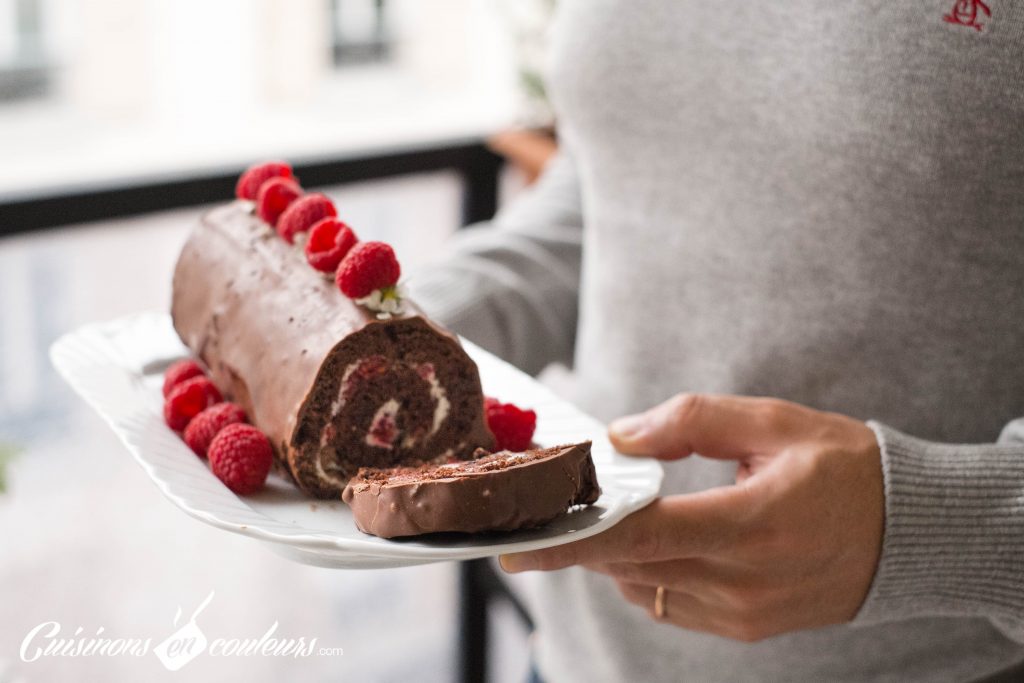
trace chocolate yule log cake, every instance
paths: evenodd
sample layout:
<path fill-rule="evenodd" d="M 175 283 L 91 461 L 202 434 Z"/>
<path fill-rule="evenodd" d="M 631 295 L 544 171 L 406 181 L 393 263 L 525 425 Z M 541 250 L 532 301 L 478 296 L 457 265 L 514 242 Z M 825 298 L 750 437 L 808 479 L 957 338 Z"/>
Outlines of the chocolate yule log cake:
<path fill-rule="evenodd" d="M 503 531 L 544 525 L 575 505 L 593 504 L 601 494 L 588 442 L 532 451 L 537 413 L 483 394 L 477 367 L 455 336 L 432 322 L 402 293 L 400 264 L 390 244 L 360 240 L 326 195 L 302 190 L 287 163 L 272 161 L 250 166 L 237 181 L 235 202 L 206 213 L 182 249 L 173 277 L 172 317 L 175 330 L 197 359 L 183 359 L 167 369 L 164 380 L 164 419 L 197 456 L 208 459 L 212 474 L 239 496 L 261 491 L 273 463 L 309 496 L 342 498 L 352 509 L 359 530 L 386 538 L 441 532 Z"/>
<path fill-rule="evenodd" d="M 343 499 L 352 509 L 357 527 L 363 532 L 386 538 L 441 532 L 460 532 L 503 531 L 540 526 L 549 522 L 573 506 L 593 504 L 601 493 L 591 455 L 591 442 L 514 453 L 507 451 L 478 456 L 476 460 L 415 468 L 361 469 L 344 490 Z"/>
<path fill-rule="evenodd" d="M 174 326 L 183 341 L 209 369 L 210 377 L 225 397 L 238 403 L 271 441 L 278 461 L 306 494 L 336 498 L 361 466 L 382 468 L 472 457 L 478 447 L 494 449 L 494 438 L 484 422 L 484 402 L 477 368 L 454 336 L 430 321 L 409 300 L 383 311 L 341 293 L 333 278 L 309 266 L 301 248 L 280 235 L 243 200 L 206 213 L 184 247 L 174 272 L 172 314 Z M 532 507 L 528 493 L 520 492 L 513 499 L 516 506 Z"/>

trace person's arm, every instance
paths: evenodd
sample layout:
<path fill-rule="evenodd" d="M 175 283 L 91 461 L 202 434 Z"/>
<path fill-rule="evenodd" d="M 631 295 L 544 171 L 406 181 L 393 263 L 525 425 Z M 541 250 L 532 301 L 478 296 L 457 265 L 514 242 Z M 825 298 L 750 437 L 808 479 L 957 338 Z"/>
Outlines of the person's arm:
<path fill-rule="evenodd" d="M 581 254 L 582 216 L 576 170 L 571 156 L 563 150 L 551 161 L 539 181 L 489 223 L 468 228 L 451 239 L 445 258 L 411 275 L 407 285 L 413 299 L 431 317 L 532 374 L 553 361 L 570 362 L 574 348 Z"/>
<path fill-rule="evenodd" d="M 692 494 L 665 496 L 598 536 L 548 549 L 501 557 L 506 571 L 549 570 L 578 565 L 613 576 L 626 599 L 646 609 L 653 618 L 687 628 L 752 642 L 785 632 L 842 623 L 863 624 L 925 616 L 973 616 L 987 618 L 1011 639 L 1024 643 L 1024 421 L 1011 422 L 997 445 L 952 445 L 923 442 L 886 427 L 773 399 L 682 394 L 642 414 L 614 422 L 609 429 L 613 444 L 622 453 L 673 460 L 694 454 L 738 462 L 737 483 Z"/>
<path fill-rule="evenodd" d="M 997 444 L 960 445 L 935 443 L 913 438 L 885 425 L 872 422 L 881 450 L 886 502 L 886 521 L 882 554 L 872 587 L 854 623 L 865 624 L 924 616 L 985 616 L 1010 638 L 1024 643 L 1024 418 L 1007 424 Z"/>

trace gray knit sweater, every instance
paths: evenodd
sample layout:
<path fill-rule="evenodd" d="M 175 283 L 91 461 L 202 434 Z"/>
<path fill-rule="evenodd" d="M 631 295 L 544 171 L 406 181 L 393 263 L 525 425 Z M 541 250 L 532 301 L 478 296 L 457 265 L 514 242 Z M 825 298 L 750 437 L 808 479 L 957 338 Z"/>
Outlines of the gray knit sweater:
<path fill-rule="evenodd" d="M 549 681 L 974 680 L 1024 660 L 1024 421 L 1024 325 L 1024 3 L 996 0 L 982 2 L 865 0 L 842 2 L 717 0 L 561 0 L 549 79 L 564 145 L 538 186 L 494 221 L 455 239 L 448 260 L 411 279 L 413 293 L 429 313 L 531 372 L 554 360 L 573 361 L 581 406 L 602 419 L 644 409 L 682 390 L 776 396 L 876 422 L 887 496 L 882 560 L 866 602 L 852 624 L 789 634 L 751 645 L 656 624 L 620 598 L 610 579 L 579 569 L 514 577 L 539 625 L 537 660 Z M 665 495 L 730 483 L 735 465 L 696 458 L 667 466 Z"/>

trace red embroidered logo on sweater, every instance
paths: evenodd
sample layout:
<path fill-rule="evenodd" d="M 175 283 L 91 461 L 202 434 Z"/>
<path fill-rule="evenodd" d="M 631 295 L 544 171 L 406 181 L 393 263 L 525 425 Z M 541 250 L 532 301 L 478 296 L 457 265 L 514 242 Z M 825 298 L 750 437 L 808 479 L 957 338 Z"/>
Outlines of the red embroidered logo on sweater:
<path fill-rule="evenodd" d="M 983 26 L 979 21 L 981 13 L 991 18 L 991 9 L 981 0 L 955 0 L 954 5 L 948 14 L 942 16 L 945 22 L 971 27 L 978 31 L 982 30 Z"/>

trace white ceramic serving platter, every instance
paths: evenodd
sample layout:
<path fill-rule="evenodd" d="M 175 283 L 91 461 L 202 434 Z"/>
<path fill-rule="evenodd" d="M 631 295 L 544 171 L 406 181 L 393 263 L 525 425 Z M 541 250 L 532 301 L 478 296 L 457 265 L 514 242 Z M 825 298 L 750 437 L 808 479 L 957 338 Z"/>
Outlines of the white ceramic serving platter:
<path fill-rule="evenodd" d="M 105 419 L 155 485 L 173 503 L 188 514 L 213 526 L 268 542 L 272 550 L 302 563 L 339 568 L 376 568 L 406 566 L 440 561 L 472 559 L 563 544 L 602 532 L 655 499 L 663 476 L 660 464 L 651 460 L 626 458 L 614 452 L 601 425 L 517 369 L 464 339 L 463 344 L 478 366 L 486 394 L 535 409 L 539 417 L 535 440 L 543 446 L 593 439 L 593 456 L 603 494 L 595 505 L 570 512 L 541 528 L 514 532 L 470 535 L 450 534 L 400 540 L 384 540 L 358 532 L 348 508 L 343 502 L 308 499 L 284 479 L 271 474 L 267 487 L 256 495 L 239 497 L 225 487 L 162 420 L 162 371 L 173 361 L 188 354 L 165 313 L 144 313 L 85 326 L 62 337 L 51 348 L 52 363 L 69 384 Z"/>

